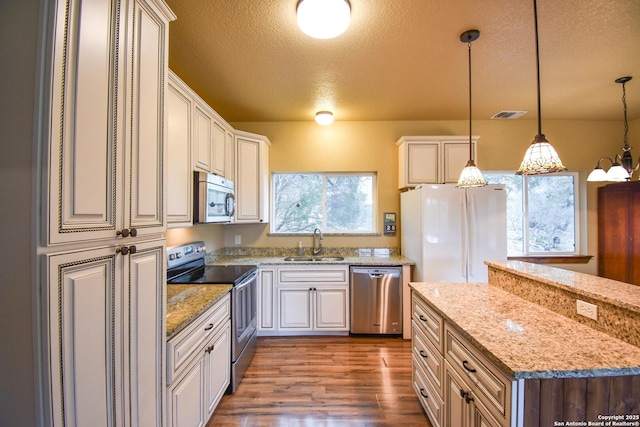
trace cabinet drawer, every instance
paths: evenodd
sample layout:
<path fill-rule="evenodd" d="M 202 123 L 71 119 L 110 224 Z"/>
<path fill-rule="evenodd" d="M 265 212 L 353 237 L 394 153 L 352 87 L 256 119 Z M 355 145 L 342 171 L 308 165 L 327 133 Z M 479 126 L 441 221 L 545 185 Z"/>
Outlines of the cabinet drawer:
<path fill-rule="evenodd" d="M 494 415 L 500 419 L 509 419 L 510 412 L 511 380 L 499 370 L 473 346 L 455 331 L 447 325 L 445 336 L 446 358 L 454 369 L 464 378 L 470 378 L 469 384 L 473 384 L 473 391 L 483 402 Z"/>
<path fill-rule="evenodd" d="M 187 366 L 190 360 L 198 354 L 201 347 L 208 338 L 216 331 L 217 327 L 230 317 L 230 297 L 228 293 L 224 297 L 196 319 L 187 328 L 180 332 L 167 343 L 167 384 L 171 384 L 172 381 L 180 375 L 181 370 Z"/>
<path fill-rule="evenodd" d="M 444 404 L 442 399 L 439 394 L 435 391 L 435 388 L 429 380 L 429 376 L 424 371 L 421 366 L 421 362 L 417 360 L 417 356 L 413 354 L 412 372 L 413 386 L 423 407 L 428 415 L 433 427 L 439 427 L 443 425 Z"/>
<path fill-rule="evenodd" d="M 279 269 L 278 276 L 279 283 L 309 283 L 313 282 L 320 283 L 348 283 L 348 269 L 345 267 L 340 268 L 332 267 L 325 268 L 317 267 L 310 269 L 293 267 L 295 268 L 283 268 Z"/>
<path fill-rule="evenodd" d="M 442 356 L 426 337 L 421 328 L 413 320 L 412 325 L 412 350 L 415 358 L 421 365 L 425 373 L 429 378 L 432 384 L 441 397 L 443 396 L 443 382 L 444 360 Z"/>
<path fill-rule="evenodd" d="M 412 318 L 421 329 L 427 337 L 440 353 L 444 353 L 443 338 L 444 322 L 443 318 L 432 309 L 420 298 L 414 294 L 412 300 Z"/>

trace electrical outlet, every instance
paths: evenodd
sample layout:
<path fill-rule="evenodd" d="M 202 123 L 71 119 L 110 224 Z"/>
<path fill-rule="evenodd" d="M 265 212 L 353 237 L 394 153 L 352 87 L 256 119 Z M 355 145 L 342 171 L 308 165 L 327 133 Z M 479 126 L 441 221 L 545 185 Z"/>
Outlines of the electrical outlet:
<path fill-rule="evenodd" d="M 577 314 L 587 317 L 596 321 L 598 316 L 597 311 L 597 305 L 591 304 L 581 300 L 577 300 Z"/>
<path fill-rule="evenodd" d="M 242 244 L 241 243 L 241 235 L 235 235 L 235 241 L 234 241 L 236 245 Z"/>

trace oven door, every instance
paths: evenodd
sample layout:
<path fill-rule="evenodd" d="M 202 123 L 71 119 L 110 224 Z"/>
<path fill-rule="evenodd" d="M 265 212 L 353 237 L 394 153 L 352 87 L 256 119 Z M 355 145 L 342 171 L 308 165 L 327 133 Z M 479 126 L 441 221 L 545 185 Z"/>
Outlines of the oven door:
<path fill-rule="evenodd" d="M 257 270 L 254 271 L 241 282 L 233 287 L 231 300 L 233 305 L 231 315 L 232 343 L 232 360 L 236 361 L 251 338 L 256 332 L 257 328 Z"/>

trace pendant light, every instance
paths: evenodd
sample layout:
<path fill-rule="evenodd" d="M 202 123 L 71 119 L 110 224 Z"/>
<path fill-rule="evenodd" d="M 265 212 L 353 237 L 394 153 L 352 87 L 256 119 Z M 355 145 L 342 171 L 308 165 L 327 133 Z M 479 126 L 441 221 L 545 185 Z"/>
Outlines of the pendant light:
<path fill-rule="evenodd" d="M 625 84 L 633 78 L 628 76 L 615 79 L 616 83 L 622 84 L 623 94 L 622 98 L 624 115 L 624 145 L 622 148 L 623 155 L 615 155 L 615 161 L 606 156 L 599 159 L 595 168 L 588 176 L 587 181 L 594 182 L 603 182 L 607 181 L 622 182 L 630 180 L 634 171 L 638 169 L 640 165 L 633 166 L 633 159 L 631 153 L 631 148 L 628 144 L 628 127 L 627 116 L 626 93 Z M 605 173 L 600 164 L 601 161 L 606 159 L 612 163 L 612 167 Z"/>
<path fill-rule="evenodd" d="M 487 184 L 482 174 L 475 164 L 473 158 L 472 133 L 472 96 L 471 49 L 472 42 L 478 39 L 480 34 L 478 30 L 473 29 L 464 32 L 460 36 L 460 41 L 468 44 L 469 96 L 469 159 L 465 167 L 462 171 L 456 186 L 458 188 L 464 188 L 481 187 L 487 185 Z"/>
<path fill-rule="evenodd" d="M 538 120 L 538 132 L 530 146 L 527 150 L 523 160 L 516 174 L 519 175 L 534 175 L 566 171 L 567 169 L 562 163 L 554 148 L 548 141 L 542 132 L 541 119 L 540 70 L 538 32 L 537 3 L 533 0 L 535 31 L 536 63 L 537 67 L 537 98 Z"/>
<path fill-rule="evenodd" d="M 304 33 L 314 38 L 323 39 L 330 39 L 338 36 L 344 32 L 349 27 L 350 21 L 350 4 L 348 0 L 299 0 L 296 7 L 297 19 L 298 25 Z"/>

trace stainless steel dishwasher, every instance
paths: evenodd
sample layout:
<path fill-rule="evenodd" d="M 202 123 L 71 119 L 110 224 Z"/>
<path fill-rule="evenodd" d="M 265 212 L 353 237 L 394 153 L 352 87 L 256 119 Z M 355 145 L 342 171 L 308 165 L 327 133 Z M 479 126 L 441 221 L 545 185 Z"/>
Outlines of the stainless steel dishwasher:
<path fill-rule="evenodd" d="M 351 303 L 350 301 L 351 325 L 350 334 L 392 334 L 397 335 L 402 334 L 402 282 L 401 278 L 402 272 L 401 267 L 387 267 L 377 266 L 365 267 L 351 266 L 350 271 Z"/>

